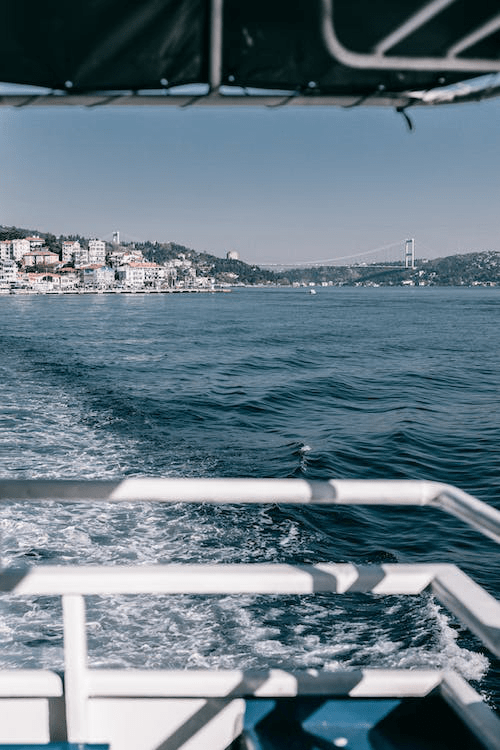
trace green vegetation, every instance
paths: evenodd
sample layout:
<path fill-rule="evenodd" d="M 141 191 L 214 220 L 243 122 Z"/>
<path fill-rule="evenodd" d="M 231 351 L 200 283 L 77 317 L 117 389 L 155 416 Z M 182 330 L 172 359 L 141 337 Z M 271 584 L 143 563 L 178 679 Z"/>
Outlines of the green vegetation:
<path fill-rule="evenodd" d="M 327 266 L 289 269 L 285 271 L 272 271 L 234 259 L 222 258 L 195 250 L 173 242 L 161 243 L 147 241 L 133 244 L 125 243 L 121 249 L 134 248 L 143 253 L 145 259 L 161 264 L 182 257 L 190 261 L 200 275 L 212 277 L 219 283 L 250 285 L 330 284 L 339 285 L 398 286 L 404 284 L 436 286 L 500 285 L 500 252 L 490 250 L 450 256 L 431 260 L 418 260 L 414 269 L 406 269 L 402 266 L 375 265 Z M 0 240 L 37 235 L 44 238 L 46 247 L 60 255 L 62 240 L 78 240 L 83 246 L 88 240 L 78 234 L 56 237 L 52 234 L 15 227 L 0 226 Z"/>

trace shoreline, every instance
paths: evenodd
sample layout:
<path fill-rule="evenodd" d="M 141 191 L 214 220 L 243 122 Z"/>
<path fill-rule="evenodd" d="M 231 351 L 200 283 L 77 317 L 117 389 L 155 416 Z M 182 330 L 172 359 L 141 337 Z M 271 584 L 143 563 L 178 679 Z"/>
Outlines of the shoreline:
<path fill-rule="evenodd" d="M 0 289 L 0 296 L 21 295 L 49 295 L 53 296 L 70 295 L 89 295 L 93 294 L 102 295 L 116 294 L 123 295 L 136 295 L 141 294 L 145 295 L 158 294 L 193 294 L 206 293 L 210 294 L 223 293 L 228 293 L 232 291 L 231 289 L 163 289 L 159 290 L 155 289 L 150 290 L 142 289 L 113 289 L 101 290 L 97 289 L 81 290 L 49 290 L 45 291 L 30 289 Z"/>

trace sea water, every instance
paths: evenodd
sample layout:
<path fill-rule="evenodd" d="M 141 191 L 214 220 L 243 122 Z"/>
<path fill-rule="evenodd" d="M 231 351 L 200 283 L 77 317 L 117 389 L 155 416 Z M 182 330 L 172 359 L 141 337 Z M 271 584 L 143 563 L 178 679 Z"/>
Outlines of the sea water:
<path fill-rule="evenodd" d="M 318 288 L 316 296 L 301 288 L 237 289 L 228 294 L 2 296 L 0 300 L 0 475 L 5 478 L 116 478 L 132 476 L 199 477 L 411 478 L 450 482 L 500 508 L 500 288 Z M 492 704 L 500 704 L 499 664 L 430 596 L 390 597 L 321 594 L 313 596 L 190 596 L 90 597 L 87 603 L 90 661 L 93 666 L 183 667 L 264 667 L 333 669 L 362 666 L 454 668 L 473 682 Z M 500 597 L 498 547 L 457 520 L 433 510 L 271 506 L 214 506 L 83 503 L 72 505 L 14 502 L 1 506 L 2 564 L 141 564 L 179 562 L 455 562 L 496 596 Z M 43 596 L 31 601 L 4 596 L 0 604 L 1 666 L 62 666 L 62 633 L 59 604 Z"/>

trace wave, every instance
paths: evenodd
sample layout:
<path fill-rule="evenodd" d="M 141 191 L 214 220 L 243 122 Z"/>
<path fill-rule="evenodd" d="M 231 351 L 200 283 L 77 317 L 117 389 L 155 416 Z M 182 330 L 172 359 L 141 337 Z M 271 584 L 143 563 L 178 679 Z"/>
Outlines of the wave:
<path fill-rule="evenodd" d="M 302 307 L 294 293 L 244 292 L 211 299 L 142 300 L 100 299 L 3 300 L 6 317 L 0 341 L 2 476 L 27 477 L 218 476 L 424 478 L 454 483 L 494 504 L 500 480 L 499 428 L 500 332 L 492 305 L 474 307 L 456 292 L 439 302 L 439 296 L 413 297 L 411 317 L 403 291 L 374 289 L 374 295 L 334 289 L 321 294 L 321 305 Z M 496 548 L 455 521 L 432 511 L 354 508 L 239 507 L 62 505 L 28 505 L 17 503 L 2 508 L 3 564 L 197 562 L 435 561 L 441 559 L 456 562 L 494 593 L 500 580 Z M 147 666 L 287 666 L 332 669 L 338 666 L 450 666 L 472 679 L 481 679 L 489 666 L 485 656 L 475 656 L 454 622 L 426 595 L 409 600 L 320 596 L 312 597 L 121 597 L 89 600 L 91 658 L 95 664 Z M 59 608 L 43 597 L 33 604 L 3 598 L 0 632 L 5 664 L 62 663 Z"/>

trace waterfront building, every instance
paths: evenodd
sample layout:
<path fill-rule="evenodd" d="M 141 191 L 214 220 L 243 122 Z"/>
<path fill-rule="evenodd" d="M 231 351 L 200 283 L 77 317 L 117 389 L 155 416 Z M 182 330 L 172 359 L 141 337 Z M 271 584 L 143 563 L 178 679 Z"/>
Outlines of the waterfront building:
<path fill-rule="evenodd" d="M 80 269 L 80 282 L 83 287 L 104 288 L 109 288 L 113 286 L 115 281 L 115 272 L 112 268 L 99 264 L 92 264 Z"/>
<path fill-rule="evenodd" d="M 16 262 L 12 259 L 2 259 L 0 262 L 0 285 L 8 285 L 16 282 L 18 273 L 17 266 Z"/>
<path fill-rule="evenodd" d="M 215 285 L 215 277 L 199 276 L 195 277 L 195 284 L 196 288 L 205 289 L 214 289 Z"/>
<path fill-rule="evenodd" d="M 144 262 L 140 265 L 142 265 L 144 269 L 144 282 L 145 286 L 157 286 L 159 282 L 160 278 L 160 273 L 161 267 L 157 264 L 153 262 Z"/>
<path fill-rule="evenodd" d="M 158 280 L 160 285 L 168 288 L 172 288 L 176 286 L 177 276 L 177 269 L 169 264 L 162 265 L 158 269 Z"/>
<path fill-rule="evenodd" d="M 190 265 L 192 264 L 187 265 L 185 261 L 180 268 L 180 274 L 178 271 L 177 280 L 177 285 L 181 288 L 194 288 L 197 284 L 197 280 L 196 269 Z"/>
<path fill-rule="evenodd" d="M 79 281 L 79 273 L 71 268 L 61 268 L 58 272 L 60 279 L 60 284 L 61 290 L 65 290 L 75 288 Z"/>
<path fill-rule="evenodd" d="M 59 291 L 60 287 L 60 277 L 58 274 L 50 273 L 40 273 L 30 272 L 22 275 L 20 279 L 24 284 L 27 287 L 41 293 L 45 293 L 49 291 Z"/>
<path fill-rule="evenodd" d="M 159 286 L 164 279 L 169 276 L 163 271 L 163 267 L 153 262 L 143 261 L 141 262 L 135 261 L 119 266 L 117 273 L 119 281 L 126 286 L 136 288 Z"/>

